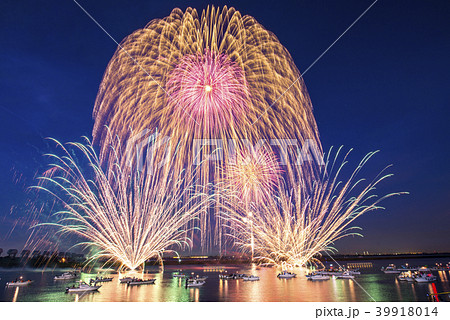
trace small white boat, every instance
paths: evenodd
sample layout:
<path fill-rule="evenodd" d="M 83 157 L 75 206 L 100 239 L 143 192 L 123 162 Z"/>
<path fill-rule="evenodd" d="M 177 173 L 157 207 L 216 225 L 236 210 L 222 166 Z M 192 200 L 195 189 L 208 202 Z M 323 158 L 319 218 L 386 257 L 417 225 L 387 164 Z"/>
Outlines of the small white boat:
<path fill-rule="evenodd" d="M 294 278 L 297 276 L 295 275 L 297 274 L 293 273 L 287 271 L 283 271 L 276 276 L 279 278 Z"/>
<path fill-rule="evenodd" d="M 405 272 L 401 272 L 397 277 L 398 280 L 401 281 L 407 281 L 407 278 L 411 276 L 411 272 L 409 271 L 403 271 Z"/>
<path fill-rule="evenodd" d="M 386 274 L 391 274 L 400 273 L 400 269 L 399 271 L 394 264 L 389 264 L 388 266 L 384 268 L 384 267 L 380 270 L 382 271 Z"/>
<path fill-rule="evenodd" d="M 354 270 L 348 269 L 350 270 L 346 270 L 352 275 L 359 275 L 362 273 L 357 269 L 358 270 Z"/>
<path fill-rule="evenodd" d="M 437 277 L 430 273 L 419 273 L 419 274 L 414 276 L 414 281 L 418 282 L 419 283 L 423 283 L 432 282 L 436 281 Z"/>
<path fill-rule="evenodd" d="M 313 274 L 308 277 L 308 280 L 316 281 L 317 280 L 329 280 L 330 278 L 330 276 L 329 275 L 319 274 Z"/>
<path fill-rule="evenodd" d="M 412 267 L 408 265 L 410 264 L 405 264 L 407 265 L 401 265 L 399 269 L 398 267 L 397 270 L 401 271 L 399 272 L 413 271 L 417 271 L 418 269 L 418 267 Z"/>
<path fill-rule="evenodd" d="M 95 283 L 93 284 L 104 282 L 110 282 L 114 279 L 112 277 L 108 278 L 106 277 L 99 277 L 101 278 L 96 277 L 95 279 L 91 279 L 90 282 L 91 283 Z"/>
<path fill-rule="evenodd" d="M 157 279 L 133 279 L 126 284 L 131 285 L 141 285 L 154 284 L 156 280 Z"/>
<path fill-rule="evenodd" d="M 30 280 L 25 281 L 21 278 L 23 277 L 20 277 L 19 280 L 11 281 L 12 282 L 7 282 L 6 285 L 7 287 L 16 286 L 26 286 L 32 283 L 34 281 Z"/>
<path fill-rule="evenodd" d="M 407 272 L 402 272 L 402 277 L 399 276 L 399 280 L 401 280 L 409 282 L 414 282 L 414 279 L 417 274 L 418 276 L 418 272 L 416 271 L 405 271 Z"/>
<path fill-rule="evenodd" d="M 54 277 L 54 280 L 67 280 L 74 279 L 78 276 L 76 272 L 64 272 L 63 274 Z"/>
<path fill-rule="evenodd" d="M 186 279 L 186 281 L 191 282 L 195 281 L 193 280 L 206 281 L 208 277 L 209 276 L 205 276 L 201 277 L 197 275 L 196 277 L 190 277 Z"/>
<path fill-rule="evenodd" d="M 125 277 L 118 280 L 120 281 L 118 282 L 123 283 L 127 283 L 137 278 L 127 277 Z"/>
<path fill-rule="evenodd" d="M 83 281 L 80 281 L 79 286 L 75 288 L 75 284 L 73 287 L 67 287 L 66 289 L 66 293 L 72 293 L 87 292 L 96 291 L 102 286 L 89 285 Z"/>
<path fill-rule="evenodd" d="M 254 275 L 249 275 L 251 276 L 244 276 L 243 279 L 245 281 L 259 281 L 260 279 L 259 277 Z"/>
<path fill-rule="evenodd" d="M 404 271 L 399 274 L 397 278 L 399 281 L 403 281 L 412 282 L 414 281 L 414 277 L 418 274 L 418 272 L 414 272 L 414 273 L 411 271 Z"/>
<path fill-rule="evenodd" d="M 356 277 L 349 272 L 350 271 L 346 271 L 342 273 L 343 274 L 337 276 L 336 278 L 339 279 L 353 279 Z"/>
<path fill-rule="evenodd" d="M 198 287 L 203 286 L 206 282 L 206 281 L 194 279 L 193 281 L 186 281 L 186 287 Z"/>
<path fill-rule="evenodd" d="M 221 274 L 220 273 L 219 278 L 229 280 L 234 279 L 232 280 L 241 279 L 246 275 L 244 274 L 237 274 L 234 273 L 230 274 Z"/>
<path fill-rule="evenodd" d="M 186 275 L 181 273 L 176 273 L 178 274 L 173 274 L 173 277 L 176 278 L 182 278 L 186 277 Z"/>

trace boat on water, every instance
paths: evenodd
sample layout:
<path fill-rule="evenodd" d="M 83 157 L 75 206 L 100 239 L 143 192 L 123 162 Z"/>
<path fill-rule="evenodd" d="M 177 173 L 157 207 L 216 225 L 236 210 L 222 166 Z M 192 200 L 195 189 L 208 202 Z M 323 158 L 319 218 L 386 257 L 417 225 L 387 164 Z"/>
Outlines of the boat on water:
<path fill-rule="evenodd" d="M 314 273 L 307 276 L 308 280 L 314 281 L 319 280 L 329 280 L 330 278 L 330 276 L 325 274 L 318 273 Z"/>
<path fill-rule="evenodd" d="M 126 277 L 119 279 L 120 284 L 121 283 L 125 283 L 125 284 L 135 279 L 138 279 L 136 278 L 129 277 Z"/>
<path fill-rule="evenodd" d="M 410 271 L 402 271 L 397 277 L 398 280 L 401 281 L 413 281 L 413 273 Z"/>
<path fill-rule="evenodd" d="M 337 277 L 339 277 L 345 274 L 354 275 L 359 275 L 362 273 L 358 270 L 360 269 L 344 269 L 341 268 L 337 269 L 330 269 L 326 270 L 326 269 L 314 271 L 312 274 L 319 274 Z"/>
<path fill-rule="evenodd" d="M 193 281 L 186 281 L 186 287 L 198 287 L 202 286 L 207 282 L 202 280 L 193 279 Z"/>
<path fill-rule="evenodd" d="M 34 281 L 30 280 L 26 280 L 25 282 L 21 276 L 20 278 L 13 281 L 7 282 L 6 285 L 7 287 L 18 286 L 26 286 L 32 283 Z"/>
<path fill-rule="evenodd" d="M 399 269 L 398 267 L 397 270 L 401 272 L 410 271 L 417 271 L 419 267 L 409 266 L 409 264 L 404 264 L 406 265 L 401 265 Z"/>
<path fill-rule="evenodd" d="M 340 275 L 339 275 L 335 278 L 340 279 L 354 279 L 355 277 L 350 271 L 346 271 L 344 272 Z"/>
<path fill-rule="evenodd" d="M 447 268 L 441 264 L 436 263 L 436 265 L 428 268 L 430 269 L 428 270 L 433 271 L 445 271 L 449 269 Z"/>
<path fill-rule="evenodd" d="M 418 269 L 417 270 L 418 272 L 422 272 L 424 273 L 429 272 L 432 270 L 426 266 L 423 266 Z"/>
<path fill-rule="evenodd" d="M 395 265 L 394 264 L 390 264 L 386 267 L 381 268 L 381 272 L 382 271 L 386 274 L 393 274 L 400 273 L 401 271 L 397 269 Z"/>
<path fill-rule="evenodd" d="M 228 280 L 232 279 L 235 280 L 244 278 L 247 275 L 243 274 L 234 273 L 230 274 L 221 274 L 220 273 L 219 278 Z"/>
<path fill-rule="evenodd" d="M 260 277 L 254 275 L 250 275 L 248 276 L 244 276 L 243 279 L 245 281 L 259 281 L 260 279 Z"/>
<path fill-rule="evenodd" d="M 297 274 L 289 272 L 285 270 L 283 271 L 276 276 L 279 278 L 295 278 Z"/>
<path fill-rule="evenodd" d="M 201 277 L 197 275 L 196 277 L 190 277 L 186 279 L 189 282 L 193 282 L 195 280 L 206 281 L 208 277 L 209 276 L 203 276 Z"/>
<path fill-rule="evenodd" d="M 359 275 L 362 273 L 358 270 L 360 269 L 351 270 L 353 269 L 348 269 L 347 272 L 348 272 L 352 275 Z"/>
<path fill-rule="evenodd" d="M 141 285 L 154 284 L 156 280 L 156 279 L 133 279 L 126 284 L 129 285 Z"/>
<path fill-rule="evenodd" d="M 414 276 L 414 281 L 420 283 L 425 283 L 437 281 L 435 280 L 438 278 L 431 273 L 430 273 L 421 272 Z"/>
<path fill-rule="evenodd" d="M 79 275 L 75 272 L 64 272 L 63 274 L 55 276 L 54 279 L 55 280 L 67 280 L 74 279 Z"/>
<path fill-rule="evenodd" d="M 114 279 L 111 277 L 96 277 L 95 279 L 91 279 L 90 282 L 95 284 L 98 283 L 106 282 L 110 282 Z"/>
<path fill-rule="evenodd" d="M 67 287 L 66 289 L 66 293 L 72 293 L 89 292 L 96 291 L 102 286 L 90 285 L 88 284 L 83 281 L 80 281 L 78 286 L 77 287 L 74 285 L 71 287 Z"/>
<path fill-rule="evenodd" d="M 172 277 L 177 278 L 182 278 L 186 277 L 186 275 L 182 273 L 177 273 L 172 275 L 174 276 Z"/>

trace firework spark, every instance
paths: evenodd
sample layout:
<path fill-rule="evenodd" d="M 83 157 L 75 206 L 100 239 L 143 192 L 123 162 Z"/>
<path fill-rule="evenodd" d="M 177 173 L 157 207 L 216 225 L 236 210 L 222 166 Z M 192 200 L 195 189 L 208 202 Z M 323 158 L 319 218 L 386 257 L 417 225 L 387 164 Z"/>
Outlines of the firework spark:
<path fill-rule="evenodd" d="M 90 259 L 106 258 L 120 263 L 133 271 L 150 258 L 161 259 L 163 252 L 178 247 L 183 248 L 191 244 L 188 233 L 193 221 L 207 204 L 209 197 L 190 188 L 184 188 L 183 177 L 173 176 L 173 171 L 169 170 L 171 163 L 160 170 L 156 170 L 148 164 L 139 170 L 133 165 L 124 165 L 120 157 L 128 152 L 120 150 L 120 144 L 109 146 L 116 151 L 115 157 L 111 157 L 106 168 L 102 166 L 90 142 L 86 137 L 86 143 L 69 143 L 70 149 L 56 141 L 57 145 L 65 152 L 62 156 L 50 155 L 54 162 L 51 176 L 45 175 L 40 178 L 40 185 L 34 188 L 50 193 L 63 205 L 64 209 L 55 213 L 57 222 L 39 224 L 56 226 L 61 233 L 75 234 L 87 240 L 83 245 L 94 247 L 100 250 Z M 83 166 L 76 162 L 76 154 L 80 154 L 90 170 L 83 170 Z M 186 202 L 181 199 L 191 199 Z"/>
<path fill-rule="evenodd" d="M 352 234 L 358 234 L 352 224 L 358 217 L 370 211 L 382 208 L 378 205 L 383 199 L 400 193 L 392 193 L 380 198 L 376 196 L 373 192 L 379 183 L 392 175 L 380 175 L 373 181 L 363 186 L 364 180 L 357 177 L 362 168 L 374 153 L 367 154 L 347 180 L 341 181 L 340 176 L 347 161 L 348 152 L 344 157 L 340 165 L 336 162 L 342 149 L 338 150 L 333 161 L 331 149 L 328 155 L 321 179 L 314 182 L 312 188 L 308 188 L 306 183 L 298 179 L 291 188 L 282 185 L 278 195 L 268 199 L 252 209 L 251 220 L 247 215 L 236 209 L 236 205 L 232 204 L 224 210 L 224 215 L 236 244 L 244 250 L 254 249 L 255 259 L 261 262 L 274 263 L 278 265 L 303 266 L 310 264 L 321 264 L 317 258 L 321 253 L 335 251 L 334 245 L 335 241 Z M 236 200 L 240 197 L 235 195 Z"/>

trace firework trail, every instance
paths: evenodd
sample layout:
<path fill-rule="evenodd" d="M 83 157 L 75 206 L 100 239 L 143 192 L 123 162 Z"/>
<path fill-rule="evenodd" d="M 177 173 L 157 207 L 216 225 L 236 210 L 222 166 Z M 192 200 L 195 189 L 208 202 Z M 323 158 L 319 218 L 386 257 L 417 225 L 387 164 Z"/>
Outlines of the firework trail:
<path fill-rule="evenodd" d="M 87 240 L 81 244 L 98 250 L 90 259 L 106 258 L 133 270 L 140 266 L 149 258 L 161 259 L 164 251 L 191 246 L 189 231 L 192 226 L 192 222 L 208 204 L 210 197 L 186 187 L 185 189 L 182 176 L 175 176 L 170 169 L 172 162 L 159 169 L 147 162 L 143 167 L 137 168 L 132 161 L 122 161 L 122 156 L 128 154 L 127 149 L 121 150 L 120 141 L 110 146 L 114 152 L 106 166 L 102 166 L 88 138 L 84 143 L 69 143 L 67 147 L 54 140 L 64 153 L 60 156 L 53 154 L 49 155 L 53 162 L 50 174 L 40 176 L 40 184 L 34 188 L 50 193 L 63 205 L 63 209 L 55 213 L 57 222 L 42 223 L 38 226 L 56 226 L 59 233 L 76 235 Z M 155 154 L 148 152 L 147 157 L 151 159 Z M 189 185 L 196 185 L 191 180 Z M 181 199 L 192 199 L 186 202 Z M 90 170 L 82 170 L 85 166 Z"/>
<path fill-rule="evenodd" d="M 254 254 L 254 240 L 252 228 L 253 220 L 253 214 L 251 208 L 252 205 L 257 205 L 271 198 L 273 193 L 280 183 L 282 171 L 279 165 L 278 160 L 274 153 L 268 148 L 261 147 L 257 148 L 251 146 L 245 149 L 237 151 L 226 165 L 224 175 L 225 183 L 223 184 L 227 191 L 232 194 L 237 195 L 239 200 L 234 208 L 235 212 L 240 212 L 242 208 L 242 203 L 245 209 L 242 216 L 250 226 L 250 237 L 249 242 L 251 247 L 252 259 Z M 233 224 L 228 224 L 228 227 L 233 227 Z M 227 220 L 223 222 L 226 224 Z"/>
<path fill-rule="evenodd" d="M 241 249 L 247 251 L 254 249 L 255 255 L 254 259 L 260 262 L 271 263 L 284 266 L 305 266 L 309 264 L 320 264 L 318 257 L 322 252 L 335 252 L 334 243 L 345 236 L 358 234 L 352 223 L 363 214 L 380 208 L 379 203 L 385 198 L 403 193 L 394 193 L 386 195 L 380 198 L 373 193 L 377 185 L 392 174 L 381 174 L 372 181 L 363 185 L 366 181 L 357 177 L 364 165 L 375 153 L 370 153 L 364 157 L 348 179 L 341 180 L 342 172 L 347 161 L 348 153 L 344 156 L 341 164 L 337 163 L 342 150 L 339 149 L 334 156 L 332 150 L 327 154 L 321 178 L 313 183 L 311 188 L 300 179 L 290 187 L 281 184 L 277 195 L 268 198 L 251 209 L 252 213 L 251 218 L 241 210 L 236 210 L 236 201 L 240 200 L 240 195 L 230 190 L 223 191 L 229 193 L 226 197 L 233 200 L 228 200 L 228 207 L 222 208 L 224 217 L 228 222 L 229 234 Z"/>
<path fill-rule="evenodd" d="M 108 65 L 98 92 L 93 115 L 95 122 L 93 131 L 94 141 L 102 147 L 100 155 L 101 162 L 106 162 L 110 151 L 106 124 L 113 136 L 117 136 L 124 142 L 131 137 L 130 128 L 137 133 L 158 128 L 162 137 L 171 137 L 169 143 L 178 153 L 172 167 L 177 174 L 185 169 L 187 178 L 191 175 L 193 164 L 200 163 L 198 173 L 202 185 L 223 180 L 222 172 L 216 162 L 206 160 L 213 152 L 219 152 L 225 164 L 231 155 L 230 149 L 245 147 L 243 140 L 254 144 L 262 139 L 292 139 L 302 146 L 306 140 L 312 141 L 321 150 L 316 123 L 313 116 L 311 103 L 305 86 L 300 74 L 289 53 L 272 33 L 266 30 L 252 16 L 243 16 L 233 8 L 220 9 L 209 7 L 200 14 L 190 7 L 184 12 L 175 8 L 168 17 L 151 21 L 145 28 L 135 31 L 123 40 Z M 207 246 L 221 242 L 220 217 L 205 213 L 199 218 L 202 229 L 202 243 Z M 195 155 L 195 139 L 220 141 L 220 145 L 203 145 Z M 311 174 L 314 168 L 303 166 L 304 170 Z M 288 162 L 286 172 L 293 170 Z M 286 154 L 287 159 L 296 155 Z"/>

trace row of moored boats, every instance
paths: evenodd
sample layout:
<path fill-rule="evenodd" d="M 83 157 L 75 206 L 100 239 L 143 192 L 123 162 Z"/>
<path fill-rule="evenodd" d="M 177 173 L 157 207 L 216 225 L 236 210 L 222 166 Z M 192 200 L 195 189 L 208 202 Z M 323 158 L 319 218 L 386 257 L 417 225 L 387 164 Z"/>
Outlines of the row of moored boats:
<path fill-rule="evenodd" d="M 226 280 L 237 280 L 241 279 L 245 281 L 259 281 L 260 279 L 261 278 L 255 275 L 251 275 L 235 273 L 231 273 L 233 274 L 221 274 L 220 273 L 219 278 Z"/>
<path fill-rule="evenodd" d="M 188 277 L 188 276 L 182 273 L 177 273 L 173 274 L 174 279 L 175 278 L 185 278 L 186 280 L 186 284 L 185 282 L 186 287 L 200 287 L 204 285 L 205 284 L 208 277 L 206 276 L 192 276 Z M 233 274 L 220 274 L 219 277 L 220 279 L 229 280 L 237 280 L 241 279 L 245 281 L 258 281 L 261 279 L 257 276 L 253 275 L 240 274 L 236 273 L 231 273 Z"/>
<path fill-rule="evenodd" d="M 421 267 L 415 267 L 403 266 L 399 268 L 392 264 L 381 269 L 385 274 L 398 274 L 397 278 L 399 281 L 416 282 L 420 283 L 425 282 L 432 282 L 437 280 L 436 276 L 432 274 L 433 268 Z M 328 280 L 332 277 L 339 279 L 353 279 L 361 273 L 357 270 L 319 270 L 306 275 L 308 280 Z M 89 284 L 84 281 L 78 281 L 78 286 L 74 285 L 66 288 L 66 293 L 74 293 L 96 291 L 101 287 L 100 283 L 113 281 L 113 277 L 97 277 L 89 280 Z M 172 274 L 174 278 L 184 278 L 186 287 L 202 287 L 206 282 L 208 276 L 188 276 L 180 272 Z M 245 281 L 260 281 L 259 277 L 255 275 L 251 275 L 236 273 L 227 274 L 222 272 L 218 277 L 225 280 L 237 280 L 241 279 Z M 134 277 L 125 277 L 118 279 L 120 283 L 132 286 L 155 284 L 156 279 L 142 279 Z M 75 271 L 70 271 L 54 277 L 54 281 L 63 280 L 71 280 L 75 279 L 80 275 Z M 25 280 L 21 277 L 10 282 L 6 282 L 6 286 L 11 287 L 27 286 L 33 282 L 32 280 Z M 283 279 L 295 278 L 297 274 L 285 270 L 277 275 L 278 278 Z"/>
<path fill-rule="evenodd" d="M 319 271 L 313 272 L 305 276 L 309 279 L 313 281 L 318 280 L 328 280 L 334 277 L 337 279 L 354 279 L 355 275 L 359 275 L 361 271 L 357 270 L 347 270 L 329 271 L 323 270 L 325 271 Z"/>
<path fill-rule="evenodd" d="M 397 279 L 400 281 L 414 282 L 423 283 L 433 282 L 437 280 L 437 278 L 432 272 L 436 268 L 422 267 L 415 267 L 403 266 L 398 268 L 393 264 L 391 264 L 386 267 L 384 267 L 380 270 L 387 274 L 398 274 Z"/>

